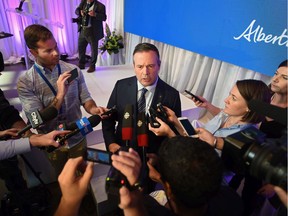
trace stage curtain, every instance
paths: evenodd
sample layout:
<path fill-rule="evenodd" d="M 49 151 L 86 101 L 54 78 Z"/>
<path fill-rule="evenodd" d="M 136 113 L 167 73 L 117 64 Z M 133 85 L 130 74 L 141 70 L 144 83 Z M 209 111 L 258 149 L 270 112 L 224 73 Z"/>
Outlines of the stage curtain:
<path fill-rule="evenodd" d="M 72 18 L 76 18 L 75 10 L 81 0 L 71 0 L 67 1 L 51 0 L 46 1 L 42 0 L 26 0 L 23 5 L 23 13 L 16 13 L 15 8 L 19 6 L 20 0 L 2 0 L 0 3 L 0 31 L 11 33 L 15 36 L 9 38 L 1 39 L 0 42 L 0 51 L 4 54 L 4 59 L 10 63 L 17 63 L 20 57 L 24 55 L 26 47 L 23 38 L 23 29 L 29 25 L 35 23 L 43 24 L 50 29 L 53 33 L 58 45 L 60 53 L 67 53 L 70 58 L 76 58 L 78 50 L 77 45 L 78 39 L 77 24 L 72 22 Z M 111 29 L 111 30 L 115 30 L 123 35 L 123 0 L 98 0 L 106 5 L 107 22 Z M 107 56 L 105 52 L 104 56 L 99 55 L 99 65 L 120 64 L 124 63 L 123 51 L 117 55 Z M 88 45 L 87 54 L 90 54 L 90 48 Z M 63 28 L 59 27 L 63 24 Z M 105 28 L 105 23 L 102 24 Z"/>
<path fill-rule="evenodd" d="M 150 42 L 156 45 L 160 51 L 161 59 L 161 66 L 160 77 L 182 93 L 186 89 L 198 95 L 203 96 L 217 106 L 224 107 L 224 100 L 228 95 L 230 90 L 237 80 L 246 79 L 257 79 L 262 80 L 268 84 L 272 78 L 260 73 L 195 53 L 178 48 L 159 42 L 128 33 L 124 33 L 124 26 L 123 22 L 124 10 L 124 0 L 99 0 L 106 5 L 107 17 L 107 22 L 112 30 L 115 30 L 125 36 L 125 48 L 121 50 L 119 54 L 115 55 L 109 55 L 106 53 L 98 56 L 97 66 L 102 66 L 120 64 L 133 64 L 132 54 L 135 46 L 140 42 Z M 45 23 L 53 32 L 58 43 L 60 51 L 65 52 L 71 57 L 77 56 L 77 25 L 71 22 L 71 18 L 76 16 L 74 12 L 80 0 L 61 1 L 57 0 L 42 1 L 36 0 L 31 0 L 25 3 L 23 9 L 53 22 L 59 22 L 64 25 L 63 29 L 59 28 L 54 25 Z M 19 56 L 23 55 L 22 43 L 21 43 L 17 26 L 19 24 L 15 16 L 5 10 L 5 8 L 14 8 L 18 6 L 19 0 L 4 0 L 0 2 L 0 26 L 3 26 L 0 30 L 14 34 L 14 37 L 0 40 L 0 49 L 6 59 L 12 56 Z M 23 25 L 26 26 L 32 23 L 31 19 L 23 19 Z"/>

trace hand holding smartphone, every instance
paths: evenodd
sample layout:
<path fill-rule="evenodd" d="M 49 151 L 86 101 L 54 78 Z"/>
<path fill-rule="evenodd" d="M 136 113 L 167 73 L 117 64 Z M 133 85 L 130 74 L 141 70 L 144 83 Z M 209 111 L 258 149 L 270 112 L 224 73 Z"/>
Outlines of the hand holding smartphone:
<path fill-rule="evenodd" d="M 85 156 L 85 160 L 99 163 L 109 165 L 111 165 L 112 161 L 111 160 L 111 154 L 110 152 L 97 149 L 91 148 L 87 148 L 87 151 Z"/>
<path fill-rule="evenodd" d="M 71 76 L 67 79 L 68 84 L 69 84 L 75 79 L 78 77 L 78 72 L 77 68 L 74 69 L 70 71 Z"/>
<path fill-rule="evenodd" d="M 195 135 L 196 133 L 195 129 L 194 128 L 187 117 L 179 117 L 178 119 L 181 124 L 182 127 L 185 133 L 189 136 Z"/>
<path fill-rule="evenodd" d="M 185 92 L 194 98 L 195 98 L 195 100 L 200 102 L 203 103 L 205 102 L 202 100 L 197 96 L 193 94 L 187 90 L 185 90 Z"/>

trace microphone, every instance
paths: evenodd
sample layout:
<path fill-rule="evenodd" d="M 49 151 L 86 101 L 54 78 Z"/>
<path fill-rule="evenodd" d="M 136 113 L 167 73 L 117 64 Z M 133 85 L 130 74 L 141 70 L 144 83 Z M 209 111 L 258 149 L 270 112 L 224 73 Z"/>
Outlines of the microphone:
<path fill-rule="evenodd" d="M 124 110 L 124 112 L 122 124 L 122 140 L 126 141 L 126 147 L 129 147 L 129 141 L 131 141 L 133 137 L 133 105 L 129 104 L 127 104 Z"/>
<path fill-rule="evenodd" d="M 144 112 L 140 112 L 142 113 L 138 113 L 137 128 L 137 139 L 138 147 L 142 148 L 142 157 L 143 165 L 145 165 L 147 161 L 146 160 L 146 149 L 148 146 L 148 140 L 147 129 L 146 116 Z"/>
<path fill-rule="evenodd" d="M 282 108 L 257 100 L 252 99 L 248 104 L 248 108 L 253 111 L 257 113 L 268 117 L 271 118 L 277 122 L 287 126 L 287 108 Z"/>
<path fill-rule="evenodd" d="M 59 137 L 58 136 L 56 140 L 60 145 L 60 146 L 64 145 L 64 142 L 68 139 L 77 134 L 80 132 L 84 136 L 89 133 L 93 131 L 93 127 L 97 126 L 101 121 L 101 117 L 98 115 L 93 115 L 88 118 L 84 117 L 72 124 L 66 127 L 66 130 L 71 130 L 71 132 L 63 136 Z M 58 148 L 51 146 L 50 146 L 46 149 L 48 153 L 49 153 L 53 151 Z"/>
<path fill-rule="evenodd" d="M 29 120 L 30 124 L 25 127 L 18 132 L 17 135 L 18 136 L 22 136 L 24 133 L 32 128 L 35 129 L 37 128 L 44 123 L 53 119 L 58 115 L 58 111 L 54 106 L 50 106 L 40 112 L 37 110 L 29 114 L 27 117 Z"/>
<path fill-rule="evenodd" d="M 104 115 L 108 116 L 116 112 L 117 112 L 116 106 L 115 104 L 112 108 L 105 112 L 100 115 L 102 116 L 106 116 Z"/>
<path fill-rule="evenodd" d="M 138 114 L 137 129 L 137 138 L 138 146 L 141 147 L 148 147 L 148 140 L 147 129 L 146 116 L 144 112 L 142 112 Z"/>
<path fill-rule="evenodd" d="M 140 155 L 142 150 L 142 165 L 140 174 L 139 178 L 142 183 L 143 185 L 144 183 L 144 188 L 147 188 L 149 184 L 146 183 L 149 182 L 149 177 L 148 172 L 149 174 L 149 169 L 147 163 L 147 156 L 146 158 L 148 143 L 148 130 L 147 125 L 146 116 L 145 112 L 142 112 L 138 113 L 137 125 L 136 130 L 137 128 L 137 141 L 139 150 L 138 151 Z"/>

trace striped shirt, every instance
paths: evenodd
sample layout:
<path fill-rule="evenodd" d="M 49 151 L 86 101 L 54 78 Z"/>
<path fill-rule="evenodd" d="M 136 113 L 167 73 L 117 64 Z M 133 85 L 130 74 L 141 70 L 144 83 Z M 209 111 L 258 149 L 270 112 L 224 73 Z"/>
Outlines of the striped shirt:
<path fill-rule="evenodd" d="M 85 82 L 84 77 L 80 69 L 78 69 L 78 76 L 70 85 L 62 103 L 61 112 L 59 112 L 58 117 L 46 123 L 38 129 L 38 133 L 47 133 L 51 131 L 56 129 L 59 124 L 64 123 L 69 124 L 81 118 L 82 115 L 80 107 L 82 105 L 86 102 L 92 99 L 88 90 Z M 19 78 L 17 86 L 19 97 L 26 115 L 32 112 L 37 110 L 41 110 L 51 104 L 55 96 L 47 84 L 43 79 L 37 72 L 34 65 L 30 69 Z M 41 66 L 35 63 L 40 70 L 51 84 L 57 93 L 58 68 L 57 64 L 52 71 Z M 60 72 L 70 71 L 76 67 L 75 65 L 64 62 L 60 60 L 59 63 L 61 71 Z M 69 148 L 79 143 L 83 138 L 80 133 L 76 136 L 74 136 L 68 140 Z"/>

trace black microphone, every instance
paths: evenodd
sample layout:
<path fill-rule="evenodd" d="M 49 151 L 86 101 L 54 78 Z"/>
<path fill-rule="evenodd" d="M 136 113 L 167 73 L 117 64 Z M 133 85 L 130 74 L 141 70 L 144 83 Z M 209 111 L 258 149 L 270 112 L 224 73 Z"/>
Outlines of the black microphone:
<path fill-rule="evenodd" d="M 133 105 L 129 104 L 127 104 L 124 110 L 124 112 L 122 124 L 122 140 L 126 141 L 126 147 L 128 147 L 130 146 L 129 142 L 132 140 L 133 136 Z"/>
<path fill-rule="evenodd" d="M 148 130 L 146 116 L 145 112 L 140 112 L 142 113 L 138 113 L 137 126 L 137 142 L 139 150 L 137 151 L 141 154 L 140 152 L 142 151 L 142 165 L 140 174 L 139 179 L 142 184 L 143 184 L 145 190 L 145 187 L 147 190 L 149 183 L 149 169 L 147 163 L 147 158 L 146 153 L 147 155 L 147 149 L 149 141 L 148 134 Z"/>
<path fill-rule="evenodd" d="M 17 136 L 20 136 L 32 128 L 35 129 L 37 128 L 44 123 L 53 119 L 58 115 L 58 111 L 54 106 L 50 106 L 40 112 L 37 110 L 29 114 L 27 117 L 29 120 L 30 124 L 28 125 L 24 128 L 20 130 L 17 134 Z"/>
<path fill-rule="evenodd" d="M 257 113 L 268 117 L 271 118 L 277 122 L 287 126 L 287 108 L 283 108 L 266 103 L 262 101 L 256 100 L 252 99 L 254 100 L 249 101 L 248 106 L 249 109 Z"/>
<path fill-rule="evenodd" d="M 146 158 L 146 149 L 148 146 L 148 140 L 147 129 L 146 116 L 144 112 L 140 112 L 142 113 L 138 113 L 137 126 L 137 139 L 138 147 L 142 148 L 142 156 L 143 166 L 145 166 L 147 161 Z"/>
<path fill-rule="evenodd" d="M 101 121 L 101 117 L 98 115 L 93 115 L 88 118 L 84 117 L 72 124 L 66 127 L 66 130 L 71 130 L 71 132 L 61 137 L 57 137 L 56 141 L 60 144 L 60 146 L 64 145 L 64 142 L 68 139 L 77 134 L 80 132 L 84 136 L 89 133 L 93 131 L 93 127 L 97 126 Z M 51 146 L 50 146 L 46 148 L 47 152 L 49 153 L 57 149 L 57 147 Z"/>

